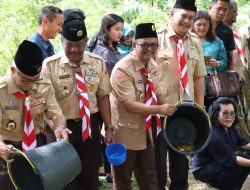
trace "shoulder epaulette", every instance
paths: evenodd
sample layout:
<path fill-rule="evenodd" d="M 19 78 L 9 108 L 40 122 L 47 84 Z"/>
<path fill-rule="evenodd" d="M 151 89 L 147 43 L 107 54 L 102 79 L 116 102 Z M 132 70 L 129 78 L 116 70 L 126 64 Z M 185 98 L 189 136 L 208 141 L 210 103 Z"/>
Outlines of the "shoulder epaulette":
<path fill-rule="evenodd" d="M 197 34 L 193 32 L 189 32 L 189 34 L 191 37 L 195 37 L 195 38 L 199 39 L 199 38 Z"/>
<path fill-rule="evenodd" d="M 46 78 L 41 79 L 43 80 L 36 82 L 39 84 L 52 84 L 50 80 Z"/>
<path fill-rule="evenodd" d="M 84 60 L 85 62 L 90 63 L 92 63 L 90 62 L 94 59 L 100 59 L 98 60 L 104 62 L 102 57 L 96 54 L 89 52 L 84 52 L 85 56 L 83 57 L 88 60 Z"/>
<path fill-rule="evenodd" d="M 2 76 L 1 78 L 0 76 L 0 88 L 6 87 L 7 85 L 6 76 Z"/>
<path fill-rule="evenodd" d="M 44 59 L 43 63 L 47 63 L 57 59 L 61 57 L 62 53 L 63 52 L 58 52 L 60 53 L 55 54 L 52 56 L 48 57 Z"/>
<path fill-rule="evenodd" d="M 162 27 L 164 28 L 161 28 L 156 31 L 157 33 L 161 33 L 165 31 L 166 29 L 166 27 Z"/>

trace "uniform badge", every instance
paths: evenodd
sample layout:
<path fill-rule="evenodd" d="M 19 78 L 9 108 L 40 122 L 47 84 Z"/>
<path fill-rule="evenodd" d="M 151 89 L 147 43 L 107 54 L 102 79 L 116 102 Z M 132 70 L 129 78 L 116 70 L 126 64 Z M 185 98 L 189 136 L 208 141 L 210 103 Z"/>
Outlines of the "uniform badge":
<path fill-rule="evenodd" d="M 83 35 L 83 31 L 82 30 L 78 30 L 77 35 L 77 37 L 81 37 Z"/>
<path fill-rule="evenodd" d="M 140 79 L 135 82 L 138 84 L 142 84 L 144 82 L 142 81 L 144 80 Z"/>
<path fill-rule="evenodd" d="M 31 96 L 31 98 L 36 99 L 41 97 L 42 95 L 42 93 L 40 92 L 34 92 Z"/>
<path fill-rule="evenodd" d="M 139 95 L 139 100 L 142 100 L 144 95 L 141 91 Z"/>
<path fill-rule="evenodd" d="M 63 73 L 65 72 L 65 68 L 64 67 L 60 67 L 60 72 Z"/>
<path fill-rule="evenodd" d="M 107 77 L 109 77 L 109 74 L 107 68 L 106 68 L 104 72 L 104 75 Z"/>
<path fill-rule="evenodd" d="M 85 71 L 85 75 L 88 76 L 95 76 L 95 70 L 93 69 L 88 69 L 86 70 Z"/>
<path fill-rule="evenodd" d="M 93 92 L 94 88 L 95 90 L 95 85 L 93 84 L 88 83 L 87 86 L 88 90 L 92 92 Z"/>
<path fill-rule="evenodd" d="M 8 100 L 7 106 L 6 104 L 4 108 L 6 110 L 19 110 L 19 106 L 14 104 L 13 100 Z"/>
<path fill-rule="evenodd" d="M 41 98 L 37 99 L 31 99 L 30 102 L 30 107 L 38 106 L 44 104 L 45 104 L 45 98 Z"/>
<path fill-rule="evenodd" d="M 68 91 L 67 87 L 64 87 L 63 94 L 63 96 L 67 96 L 69 93 L 69 89 Z"/>
<path fill-rule="evenodd" d="M 61 75 L 60 74 L 59 79 L 63 79 L 70 78 L 70 75 L 68 74 L 66 75 Z"/>
<path fill-rule="evenodd" d="M 7 124 L 6 129 L 9 131 L 15 130 L 16 128 L 16 124 L 14 120 L 10 120 Z"/>
<path fill-rule="evenodd" d="M 88 64 L 87 67 L 91 69 L 96 69 L 96 65 L 94 64 Z"/>

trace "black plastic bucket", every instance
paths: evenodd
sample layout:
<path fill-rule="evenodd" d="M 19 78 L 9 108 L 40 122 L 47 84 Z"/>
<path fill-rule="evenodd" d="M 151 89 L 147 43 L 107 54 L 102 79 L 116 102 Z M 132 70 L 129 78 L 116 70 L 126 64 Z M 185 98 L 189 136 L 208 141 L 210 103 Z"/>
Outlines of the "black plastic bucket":
<path fill-rule="evenodd" d="M 8 163 L 7 166 L 9 174 L 14 185 L 18 190 L 61 190 L 72 180 L 81 172 L 81 162 L 79 157 L 73 146 L 69 142 L 62 140 L 63 141 L 54 142 L 31 150 L 24 153 L 18 150 L 14 153 L 12 157 L 15 160 L 11 163 Z"/>
<path fill-rule="evenodd" d="M 181 154 L 189 155 L 193 155 L 193 154 L 198 152 L 205 148 L 209 142 L 211 135 L 211 123 L 208 115 L 206 111 L 197 104 L 192 101 L 186 100 L 176 104 L 178 110 L 171 116 L 166 117 L 164 121 L 164 138 L 169 146 L 175 151 Z"/>

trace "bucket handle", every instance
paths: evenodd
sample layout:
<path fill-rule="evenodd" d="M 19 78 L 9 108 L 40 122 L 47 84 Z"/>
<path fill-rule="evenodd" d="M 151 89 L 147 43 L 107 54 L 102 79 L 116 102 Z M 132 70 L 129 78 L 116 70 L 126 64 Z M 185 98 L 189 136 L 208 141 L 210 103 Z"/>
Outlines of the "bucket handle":
<path fill-rule="evenodd" d="M 211 122 L 209 118 L 208 114 L 203 107 L 202 107 L 198 104 L 192 100 L 185 99 L 187 100 L 178 101 L 175 105 L 175 106 L 179 105 L 183 103 L 187 103 L 192 104 L 200 108 L 201 111 L 205 114 L 208 119 L 209 123 L 209 126 L 211 126 Z M 164 124 L 163 128 L 166 128 L 166 121 L 168 116 L 165 116 L 164 119 Z"/>
<path fill-rule="evenodd" d="M 34 172 L 36 172 L 36 168 L 35 167 L 29 159 L 23 152 L 18 149 L 14 147 L 11 147 L 11 149 L 13 152 L 17 152 L 23 156 L 28 162 L 31 166 L 33 168 Z M 19 190 L 14 180 L 11 175 L 10 167 L 10 163 L 7 162 L 7 168 L 8 174 L 10 178 L 12 183 L 14 186 L 16 190 Z"/>

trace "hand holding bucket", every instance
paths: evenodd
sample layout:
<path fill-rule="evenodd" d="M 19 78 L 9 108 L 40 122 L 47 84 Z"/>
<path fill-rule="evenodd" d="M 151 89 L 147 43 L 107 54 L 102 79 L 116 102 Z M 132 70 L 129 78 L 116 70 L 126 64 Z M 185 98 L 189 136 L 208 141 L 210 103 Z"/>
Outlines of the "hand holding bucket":
<path fill-rule="evenodd" d="M 126 146 L 122 144 L 114 144 L 110 143 L 106 149 L 105 152 L 107 157 L 110 164 L 116 165 L 120 165 L 124 163 L 126 159 Z"/>
<path fill-rule="evenodd" d="M 168 146 L 178 153 L 186 155 L 192 155 L 200 151 L 206 147 L 210 139 L 211 133 L 211 125 L 209 117 L 207 113 L 204 109 L 194 102 L 190 100 L 184 100 L 176 104 L 177 110 L 172 116 L 165 117 L 164 124 L 164 138 L 167 142 Z"/>
<path fill-rule="evenodd" d="M 14 153 L 12 157 L 15 160 L 12 162 L 7 164 L 8 171 L 11 179 L 14 185 L 17 190 L 61 190 L 73 179 L 80 173 L 81 169 L 81 162 L 79 157 L 77 153 L 71 144 L 64 140 L 54 142 L 31 150 L 24 153 L 18 150 Z"/>

